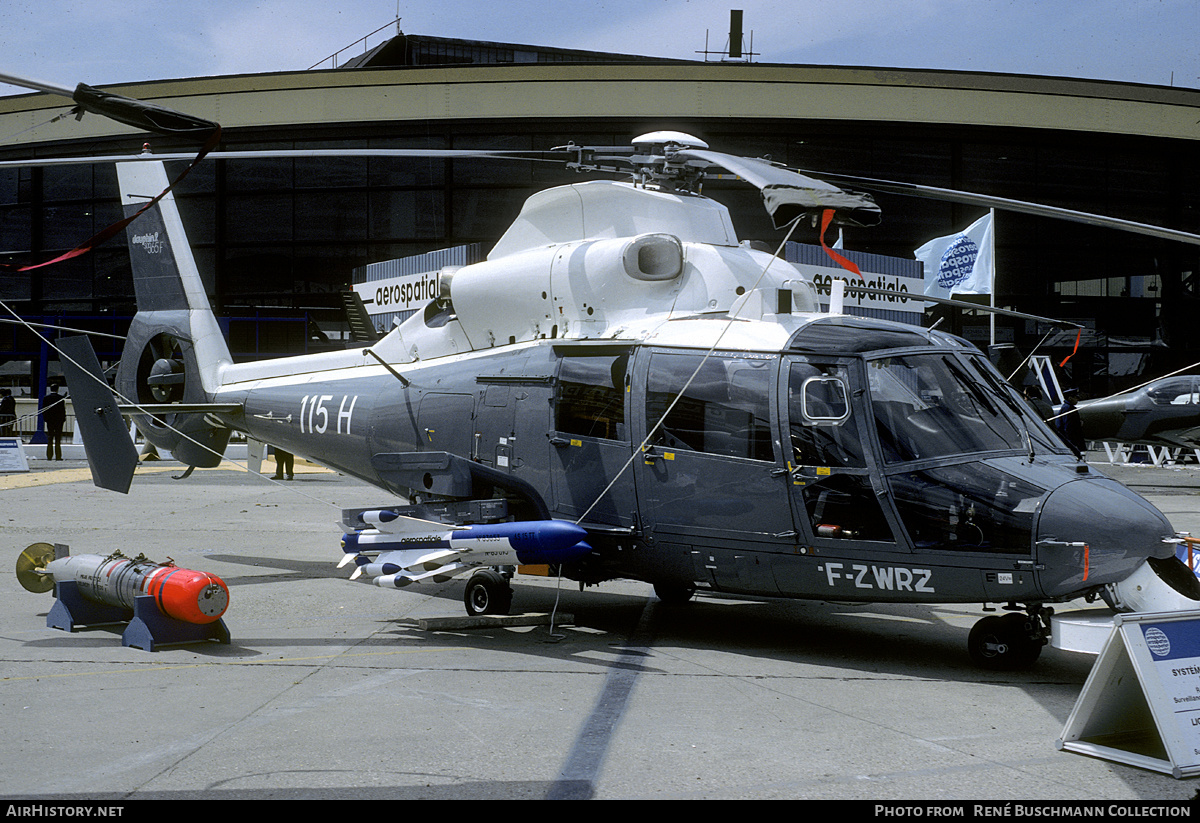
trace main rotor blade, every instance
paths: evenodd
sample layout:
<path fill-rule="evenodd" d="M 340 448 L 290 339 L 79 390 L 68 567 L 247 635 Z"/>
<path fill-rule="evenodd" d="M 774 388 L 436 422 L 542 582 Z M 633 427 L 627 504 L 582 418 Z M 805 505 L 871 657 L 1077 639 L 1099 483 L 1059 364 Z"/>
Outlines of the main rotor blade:
<path fill-rule="evenodd" d="M 1122 219 L 1013 199 L 916 184 L 898 182 L 840 174 L 822 173 L 823 178 L 840 182 L 845 182 L 875 190 L 904 195 L 1001 209 L 1038 216 L 1054 218 L 1099 227 L 1116 229 L 1200 246 L 1200 235 Z"/>
<path fill-rule="evenodd" d="M 870 195 L 846 191 L 828 182 L 778 166 L 760 159 L 734 156 L 708 150 L 688 148 L 675 152 L 673 157 L 694 158 L 728 170 L 760 190 L 766 207 L 777 227 L 785 226 L 799 216 L 828 209 L 835 209 L 834 223 L 875 226 L 881 219 L 880 210 Z"/>
<path fill-rule="evenodd" d="M 0 324 L 8 324 L 17 325 L 29 328 L 41 328 L 69 332 L 76 334 L 96 336 L 119 340 L 123 340 L 128 339 L 124 336 L 117 335 L 95 331 L 50 324 L 35 323 L 18 318 L 14 319 L 0 318 Z"/>
<path fill-rule="evenodd" d="M 9 84 L 43 92 L 72 98 L 74 94 L 74 89 L 40 80 L 7 73 L 0 73 L 0 83 Z"/>
<path fill-rule="evenodd" d="M 320 149 L 298 150 L 234 151 L 211 151 L 204 159 L 242 160 L 296 158 L 327 158 L 372 157 L 452 159 L 459 158 L 487 158 L 557 162 L 562 161 L 546 157 L 548 152 L 528 151 L 442 150 L 436 149 Z M 11 167 L 28 167 L 59 166 L 150 161 L 193 161 L 196 153 L 169 153 L 157 154 L 145 152 L 140 154 L 57 158 L 38 158 L 4 161 L 0 161 L 0 168 Z"/>
<path fill-rule="evenodd" d="M 78 104 L 76 112 L 85 111 L 100 115 L 132 127 L 165 135 L 180 135 L 202 137 L 221 129 L 217 123 L 166 107 L 108 92 L 80 83 L 71 97 Z"/>
<path fill-rule="evenodd" d="M 24 87 L 70 98 L 77 104 L 72 113 L 81 117 L 84 112 L 91 112 L 139 129 L 166 135 L 181 135 L 204 136 L 220 128 L 217 123 L 166 107 L 109 92 L 81 83 L 73 89 L 35 79 L 9 74 L 0 74 L 0 82 Z"/>
<path fill-rule="evenodd" d="M 867 294 L 899 298 L 915 302 L 930 302 L 955 307 L 1045 323 L 1056 326 L 1081 329 L 1086 327 L 1073 321 L 1057 319 L 999 308 L 993 306 L 946 298 L 936 297 L 920 293 L 864 287 L 848 282 L 848 292 L 859 292 Z"/>

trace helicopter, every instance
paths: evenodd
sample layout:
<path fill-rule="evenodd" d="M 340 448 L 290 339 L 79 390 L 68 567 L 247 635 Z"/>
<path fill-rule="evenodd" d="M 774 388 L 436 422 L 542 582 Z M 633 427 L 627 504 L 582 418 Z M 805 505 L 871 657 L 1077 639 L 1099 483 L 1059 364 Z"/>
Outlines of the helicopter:
<path fill-rule="evenodd" d="M 754 597 L 902 603 L 1006 603 L 1007 614 L 985 616 L 970 631 L 970 657 L 988 669 L 1024 668 L 1037 660 L 1051 633 L 1052 604 L 1082 598 L 1129 611 L 1199 608 L 1200 583 L 1174 555 L 1180 537 L 1156 508 L 1074 455 L 974 346 L 948 333 L 842 313 L 842 281 L 835 281 L 830 308 L 822 311 L 812 278 L 777 256 L 738 239 L 726 207 L 700 193 L 705 175 L 724 170 L 755 186 L 780 230 L 807 219 L 827 225 L 874 225 L 881 215 L 872 197 L 763 160 L 722 154 L 694 136 L 664 130 L 636 137 L 629 147 L 564 146 L 554 152 L 579 172 L 624 172 L 629 180 L 591 179 L 534 193 L 482 262 L 439 271 L 440 294 L 368 347 L 234 364 L 201 282 L 162 162 L 170 156 L 99 158 L 116 161 L 127 230 L 138 303 L 111 392 L 85 338 L 62 338 L 63 364 L 96 484 L 126 493 L 138 459 L 121 415 L 133 414 L 146 440 L 193 468 L 216 466 L 234 430 L 363 480 L 390 496 L 384 502 L 343 511 L 343 562 L 377 585 L 393 588 L 465 576 L 464 605 L 470 616 L 509 612 L 515 565 L 542 564 L 584 588 L 619 578 L 646 581 L 665 603 L 685 603 L 699 591 Z"/>
<path fill-rule="evenodd" d="M 1190 374 L 1171 374 L 1108 397 L 1080 401 L 1076 409 L 1081 421 L 1084 436 L 1089 440 L 1118 442 L 1188 450 L 1200 449 L 1200 377 Z"/>

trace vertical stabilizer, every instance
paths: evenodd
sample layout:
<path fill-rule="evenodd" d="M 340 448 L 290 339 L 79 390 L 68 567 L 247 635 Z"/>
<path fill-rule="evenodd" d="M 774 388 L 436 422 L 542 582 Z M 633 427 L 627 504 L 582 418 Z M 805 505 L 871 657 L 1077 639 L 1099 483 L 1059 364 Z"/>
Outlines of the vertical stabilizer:
<path fill-rule="evenodd" d="M 173 195 L 169 193 L 126 227 L 138 311 L 131 325 L 117 376 L 117 390 L 129 401 L 146 404 L 210 402 L 220 385 L 222 372 L 233 361 L 211 307 L 187 239 Z M 189 465 L 208 467 L 219 464 L 230 430 L 207 423 L 203 415 L 193 413 L 140 418 L 137 424 L 147 439 Z M 122 206 L 128 217 L 169 186 L 163 162 L 151 161 L 117 164 Z"/>

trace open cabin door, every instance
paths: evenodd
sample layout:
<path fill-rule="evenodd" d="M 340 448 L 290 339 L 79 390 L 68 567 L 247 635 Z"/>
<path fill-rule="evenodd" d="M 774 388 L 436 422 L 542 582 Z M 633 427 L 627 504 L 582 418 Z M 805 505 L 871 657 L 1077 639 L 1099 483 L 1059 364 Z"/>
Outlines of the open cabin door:
<path fill-rule="evenodd" d="M 788 455 L 791 501 L 801 542 L 816 548 L 818 555 L 866 551 L 899 551 L 892 521 L 885 512 L 886 489 L 872 453 L 859 361 L 848 359 L 785 356 L 780 377 L 780 398 Z M 800 567 L 779 566 L 776 578 L 782 593 L 803 593 L 814 584 L 800 578 Z"/>

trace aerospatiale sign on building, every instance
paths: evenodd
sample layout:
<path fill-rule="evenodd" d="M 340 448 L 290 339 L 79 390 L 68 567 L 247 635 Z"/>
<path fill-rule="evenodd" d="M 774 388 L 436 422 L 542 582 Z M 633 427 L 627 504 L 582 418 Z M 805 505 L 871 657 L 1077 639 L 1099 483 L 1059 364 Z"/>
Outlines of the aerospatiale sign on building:
<path fill-rule="evenodd" d="M 862 281 L 833 261 L 820 246 L 788 242 L 784 257 L 813 278 L 822 308 L 828 307 L 831 280 L 838 278 L 847 280 L 845 307 L 846 313 L 920 325 L 923 319 L 924 293 L 923 267 L 920 261 L 845 250 L 838 252 L 859 266 L 863 276 Z M 443 267 L 468 265 L 483 259 L 481 244 L 471 244 L 366 266 L 355 270 L 355 289 L 377 328 L 385 332 L 437 297 L 440 291 L 439 272 Z M 913 299 L 891 296 L 869 295 L 858 289 L 859 285 L 872 288 L 912 293 Z"/>
<path fill-rule="evenodd" d="M 439 273 L 444 267 L 469 265 L 483 260 L 482 245 L 476 243 L 368 265 L 354 270 L 354 291 L 358 294 L 377 329 L 386 333 L 395 323 L 400 322 L 438 296 L 441 287 Z"/>
<path fill-rule="evenodd" d="M 783 257 L 812 277 L 823 309 L 829 306 L 830 284 L 835 278 L 846 281 L 844 308 L 848 314 L 884 319 L 922 326 L 925 304 L 923 299 L 924 291 L 923 265 L 920 260 L 899 258 L 842 249 L 837 251 L 860 268 L 862 280 L 832 260 L 821 246 L 788 242 Z M 855 286 L 911 293 L 913 299 L 867 294 Z"/>

